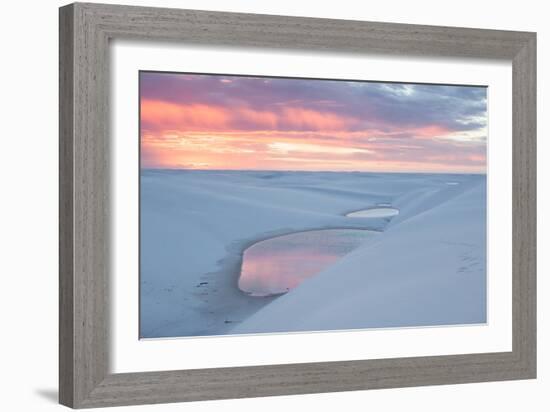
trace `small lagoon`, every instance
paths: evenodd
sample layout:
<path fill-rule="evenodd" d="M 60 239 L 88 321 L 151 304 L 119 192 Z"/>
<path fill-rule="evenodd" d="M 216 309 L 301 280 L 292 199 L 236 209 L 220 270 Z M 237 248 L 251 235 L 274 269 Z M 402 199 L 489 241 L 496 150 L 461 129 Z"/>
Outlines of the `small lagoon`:
<path fill-rule="evenodd" d="M 399 210 L 391 207 L 376 207 L 374 208 L 370 208 L 356 211 L 346 214 L 346 217 L 359 218 L 382 218 L 393 217 L 399 214 Z"/>
<path fill-rule="evenodd" d="M 240 290 L 252 296 L 265 297 L 284 293 L 297 286 L 306 279 L 319 273 L 339 259 L 361 246 L 366 240 L 377 235 L 377 232 L 363 229 L 321 229 L 294 233 L 278 236 L 255 243 L 244 251 L 238 285 Z"/>

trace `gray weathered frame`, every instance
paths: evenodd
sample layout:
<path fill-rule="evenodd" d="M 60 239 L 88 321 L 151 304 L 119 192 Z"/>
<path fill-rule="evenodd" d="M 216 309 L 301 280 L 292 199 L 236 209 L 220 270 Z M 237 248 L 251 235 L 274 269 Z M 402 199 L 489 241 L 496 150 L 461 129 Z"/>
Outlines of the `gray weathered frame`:
<path fill-rule="evenodd" d="M 396 387 L 536 378 L 536 33 L 292 17 L 76 3 L 60 8 L 60 353 L 60 403 L 75 408 L 296 394 Z M 513 348 L 511 352 L 371 360 L 116 374 L 109 373 L 108 321 L 109 197 L 109 137 L 108 133 L 109 93 L 109 40 L 114 38 L 174 41 L 207 45 L 230 45 L 301 50 L 321 50 L 349 52 L 506 59 L 513 64 Z"/>

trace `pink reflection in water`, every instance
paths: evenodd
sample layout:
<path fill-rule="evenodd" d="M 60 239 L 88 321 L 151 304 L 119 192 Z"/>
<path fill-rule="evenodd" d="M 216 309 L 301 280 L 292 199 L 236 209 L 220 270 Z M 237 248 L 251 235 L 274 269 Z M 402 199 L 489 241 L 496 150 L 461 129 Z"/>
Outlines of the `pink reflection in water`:
<path fill-rule="evenodd" d="M 320 272 L 340 258 L 354 250 L 376 232 L 358 229 L 327 229 L 295 233 L 276 237 L 259 242 L 246 249 L 243 255 L 241 274 L 238 285 L 242 291 L 253 296 L 266 296 L 283 293 L 297 286 L 304 280 Z"/>

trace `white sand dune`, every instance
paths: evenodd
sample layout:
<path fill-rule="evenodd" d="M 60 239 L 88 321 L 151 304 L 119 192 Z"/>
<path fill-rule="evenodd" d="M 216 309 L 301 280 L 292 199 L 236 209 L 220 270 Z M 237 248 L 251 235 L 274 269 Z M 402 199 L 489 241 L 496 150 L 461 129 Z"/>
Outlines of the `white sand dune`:
<path fill-rule="evenodd" d="M 482 323 L 486 322 L 485 231 L 484 217 L 479 213 L 479 203 L 485 197 L 484 185 L 479 185 L 454 199 L 388 229 L 377 241 L 349 254 L 323 272 L 305 281 L 296 288 L 265 307 L 232 331 L 236 333 L 318 330 L 455 324 Z"/>
<path fill-rule="evenodd" d="M 354 328 L 373 326 L 481 322 L 485 315 L 485 176 L 453 175 L 275 172 L 175 171 L 143 171 L 141 186 L 141 315 L 140 335 L 144 337 L 189 336 L 270 331 Z M 237 288 L 242 251 L 255 242 L 277 235 L 323 228 L 351 228 L 384 230 L 376 242 L 370 242 L 283 296 L 268 298 L 248 297 Z M 384 218 L 354 219 L 343 216 L 351 210 L 374 208 L 381 204 L 390 204 L 401 212 L 389 221 Z M 447 181 L 457 181 L 459 185 L 446 185 Z"/>

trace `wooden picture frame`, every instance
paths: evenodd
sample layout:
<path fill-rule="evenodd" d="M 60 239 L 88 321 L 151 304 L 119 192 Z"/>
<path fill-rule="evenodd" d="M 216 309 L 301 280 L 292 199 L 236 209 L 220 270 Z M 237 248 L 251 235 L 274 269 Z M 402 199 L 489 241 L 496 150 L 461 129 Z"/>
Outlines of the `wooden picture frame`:
<path fill-rule="evenodd" d="M 536 378 L 536 33 L 278 16 L 77 3 L 60 8 L 60 336 L 60 403 L 76 408 L 297 394 L 382 388 Z M 182 42 L 203 45 L 223 45 L 362 53 L 372 53 L 505 59 L 513 64 L 513 350 L 509 352 L 259 366 L 116 374 L 109 374 L 109 287 L 108 274 L 109 242 L 109 40 L 118 38 Z"/>

